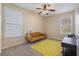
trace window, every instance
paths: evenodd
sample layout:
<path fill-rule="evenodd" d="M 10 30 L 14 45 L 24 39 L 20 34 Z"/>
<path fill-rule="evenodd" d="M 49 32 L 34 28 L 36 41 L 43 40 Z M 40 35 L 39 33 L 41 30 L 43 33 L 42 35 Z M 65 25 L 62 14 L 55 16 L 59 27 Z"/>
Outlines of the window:
<path fill-rule="evenodd" d="M 60 30 L 61 34 L 72 34 L 72 16 L 67 16 L 69 17 L 62 17 L 60 20 Z"/>
<path fill-rule="evenodd" d="M 17 12 L 16 10 L 11 8 L 5 7 L 4 10 L 4 30 L 5 28 L 4 33 L 4 37 L 10 37 L 21 36 L 21 28 L 22 22 L 21 24 L 22 16 L 22 12 L 21 14 L 18 10 Z"/>

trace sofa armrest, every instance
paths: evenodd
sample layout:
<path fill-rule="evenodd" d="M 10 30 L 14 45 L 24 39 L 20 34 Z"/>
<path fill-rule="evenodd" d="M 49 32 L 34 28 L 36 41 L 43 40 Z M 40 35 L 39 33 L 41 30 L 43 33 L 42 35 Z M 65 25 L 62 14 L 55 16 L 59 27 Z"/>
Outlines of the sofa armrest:
<path fill-rule="evenodd" d="M 26 40 L 30 41 L 32 39 L 31 35 L 27 33 L 25 37 L 26 39 Z"/>

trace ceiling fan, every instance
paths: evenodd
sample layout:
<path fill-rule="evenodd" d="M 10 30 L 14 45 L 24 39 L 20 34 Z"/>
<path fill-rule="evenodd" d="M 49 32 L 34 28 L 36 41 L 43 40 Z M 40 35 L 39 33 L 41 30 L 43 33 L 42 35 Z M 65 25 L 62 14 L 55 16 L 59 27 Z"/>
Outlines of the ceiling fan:
<path fill-rule="evenodd" d="M 37 14 L 42 14 L 43 13 L 47 15 L 48 15 L 49 10 L 50 11 L 55 12 L 57 10 L 50 8 L 52 6 L 49 4 L 42 4 L 42 8 L 35 8 L 41 11 Z"/>

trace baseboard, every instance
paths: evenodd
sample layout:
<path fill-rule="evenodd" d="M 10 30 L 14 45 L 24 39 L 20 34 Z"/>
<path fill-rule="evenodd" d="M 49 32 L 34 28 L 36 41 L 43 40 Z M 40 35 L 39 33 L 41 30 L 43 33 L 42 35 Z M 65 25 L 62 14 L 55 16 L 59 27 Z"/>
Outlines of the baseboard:
<path fill-rule="evenodd" d="M 25 43 L 27 41 L 25 41 L 16 43 L 13 44 L 2 48 L 2 50 L 5 49 L 12 47 Z"/>
<path fill-rule="evenodd" d="M 58 39 L 58 38 L 47 38 L 50 39 L 59 41 L 63 41 Z"/>
<path fill-rule="evenodd" d="M 49 34 L 48 35 L 47 37 L 51 39 L 55 39 L 61 41 L 62 40 L 61 36 Z"/>

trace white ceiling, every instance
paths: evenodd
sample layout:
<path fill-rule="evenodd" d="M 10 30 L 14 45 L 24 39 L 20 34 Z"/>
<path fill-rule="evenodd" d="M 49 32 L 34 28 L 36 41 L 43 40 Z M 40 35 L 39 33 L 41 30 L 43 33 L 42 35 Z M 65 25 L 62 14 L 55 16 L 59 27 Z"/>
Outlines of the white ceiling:
<path fill-rule="evenodd" d="M 57 11 L 53 12 L 49 12 L 49 15 L 48 16 L 57 14 L 67 12 L 75 9 L 75 8 L 79 6 L 79 4 L 77 3 L 51 3 L 52 7 Z M 36 9 L 37 7 L 41 7 L 42 4 L 40 3 L 18 3 L 14 4 L 16 5 L 23 8 L 27 9 L 36 13 L 38 13 L 39 10 Z M 41 14 L 43 15 L 41 16 L 47 16 L 45 15 Z"/>

